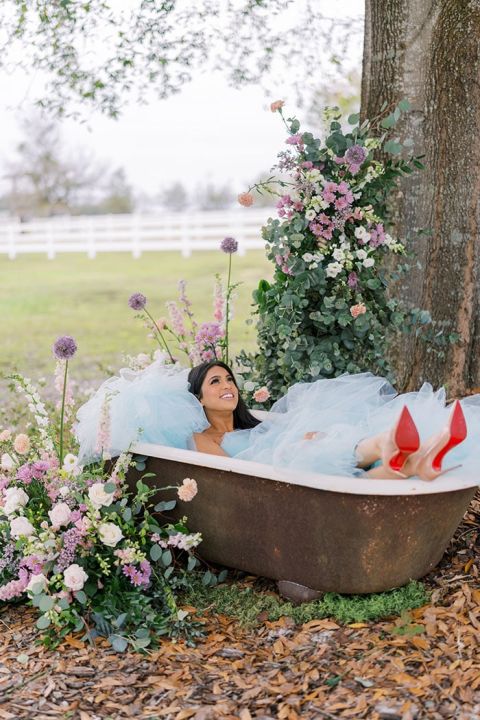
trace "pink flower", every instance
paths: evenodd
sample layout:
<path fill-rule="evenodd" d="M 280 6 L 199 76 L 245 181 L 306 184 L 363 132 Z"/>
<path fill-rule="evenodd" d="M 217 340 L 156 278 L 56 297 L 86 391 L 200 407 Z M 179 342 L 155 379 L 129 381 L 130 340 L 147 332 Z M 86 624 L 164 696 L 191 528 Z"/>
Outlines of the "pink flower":
<path fill-rule="evenodd" d="M 4 442 L 9 440 L 11 437 L 12 433 L 11 429 L 7 428 L 8 429 L 4 429 L 0 434 L 0 442 Z"/>
<path fill-rule="evenodd" d="M 366 307 L 363 303 L 359 303 L 350 307 L 350 312 L 353 318 L 357 318 L 358 316 L 366 313 Z"/>
<path fill-rule="evenodd" d="M 278 100 L 271 103 L 270 108 L 271 112 L 275 112 L 281 109 L 284 105 L 284 101 L 282 100 Z"/>
<path fill-rule="evenodd" d="M 295 145 L 302 146 L 303 144 L 303 139 L 301 134 L 294 134 L 287 138 L 286 143 L 291 145 Z"/>
<path fill-rule="evenodd" d="M 253 195 L 249 192 L 245 192 L 240 194 L 239 194 L 237 199 L 238 199 L 239 204 L 245 207 L 249 207 L 254 203 L 254 199 Z"/>
<path fill-rule="evenodd" d="M 26 434 L 20 433 L 22 434 L 17 435 L 15 439 L 13 444 L 14 448 L 17 453 L 22 455 L 28 453 L 30 446 L 30 440 Z"/>
<path fill-rule="evenodd" d="M 185 478 L 183 481 L 182 486 L 180 486 L 177 492 L 179 499 L 185 502 L 191 501 L 197 494 L 198 490 L 197 484 L 195 480 L 191 478 Z"/>
<path fill-rule="evenodd" d="M 266 386 L 263 386 L 255 391 L 253 395 L 253 397 L 256 402 L 263 403 L 267 401 L 270 397 L 270 395 L 269 391 Z"/>
<path fill-rule="evenodd" d="M 172 329 L 174 333 L 178 336 L 184 336 L 186 333 L 186 331 L 182 314 L 177 305 L 174 301 L 170 301 L 166 303 L 167 307 L 170 317 L 172 325 Z"/>

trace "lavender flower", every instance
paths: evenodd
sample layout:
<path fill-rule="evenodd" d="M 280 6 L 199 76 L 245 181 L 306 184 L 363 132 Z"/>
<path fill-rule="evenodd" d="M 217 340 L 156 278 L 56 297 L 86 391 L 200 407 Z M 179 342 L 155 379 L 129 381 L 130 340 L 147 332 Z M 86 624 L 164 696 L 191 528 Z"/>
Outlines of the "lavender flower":
<path fill-rule="evenodd" d="M 367 150 L 362 146 L 357 144 L 347 149 L 345 155 L 345 159 L 350 165 L 355 166 L 360 166 L 364 161 L 367 156 Z"/>
<path fill-rule="evenodd" d="M 80 530 L 76 528 L 71 528 L 64 532 L 62 539 L 63 541 L 63 546 L 56 563 L 59 572 L 61 572 L 74 562 L 76 549 L 82 540 L 83 536 Z"/>
<path fill-rule="evenodd" d="M 358 276 L 356 272 L 352 271 L 353 272 L 350 272 L 348 276 L 347 283 L 350 288 L 356 288 L 358 284 Z"/>
<path fill-rule="evenodd" d="M 55 342 L 53 346 L 53 352 L 56 358 L 60 360 L 67 360 L 73 357 L 77 350 L 77 345 L 74 339 L 70 336 L 60 336 Z"/>
<path fill-rule="evenodd" d="M 135 293 L 130 296 L 128 301 L 128 305 L 134 310 L 138 311 L 143 310 L 147 302 L 147 298 L 141 293 Z"/>
<path fill-rule="evenodd" d="M 238 242 L 232 237 L 225 237 L 221 243 L 220 247 L 222 251 L 228 254 L 232 254 L 236 252 L 238 248 Z"/>

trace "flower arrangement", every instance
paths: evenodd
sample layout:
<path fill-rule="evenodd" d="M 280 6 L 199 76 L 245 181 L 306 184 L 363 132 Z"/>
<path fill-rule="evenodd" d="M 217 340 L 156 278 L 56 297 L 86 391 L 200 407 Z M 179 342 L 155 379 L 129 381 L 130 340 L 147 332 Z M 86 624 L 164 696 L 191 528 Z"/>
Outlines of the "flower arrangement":
<path fill-rule="evenodd" d="M 234 238 L 226 236 L 219 247 L 228 257 L 227 280 L 225 286 L 219 274 L 215 275 L 213 313 L 213 321 L 207 321 L 200 324 L 196 321 L 192 309 L 192 304 L 186 293 L 186 281 L 180 280 L 178 284 L 179 295 L 177 301 L 166 302 L 168 316 L 155 319 L 147 307 L 147 298 L 141 292 L 134 293 L 128 300 L 129 306 L 137 312 L 137 317 L 144 322 L 149 332 L 149 337 L 155 340 L 159 347 L 153 354 L 141 353 L 135 357 L 128 358 L 131 369 L 140 370 L 157 358 L 169 363 L 177 363 L 178 359 L 172 353 L 171 346 L 174 345 L 176 351 L 180 351 L 184 360 L 192 367 L 202 362 L 217 359 L 229 363 L 229 324 L 232 317 L 232 304 L 234 292 L 240 283 L 232 283 L 231 277 L 232 267 L 232 256 L 237 252 L 238 244 Z"/>
<path fill-rule="evenodd" d="M 238 198 L 241 205 L 249 207 L 254 199 L 252 189 L 278 194 L 276 219 L 270 219 L 262 231 L 269 257 L 275 267 L 273 282 L 261 280 L 254 296 L 257 318 L 258 352 L 253 355 L 240 354 L 239 360 L 251 399 L 262 405 L 276 399 L 294 383 L 367 370 L 390 374 L 386 353 L 386 335 L 392 329 L 407 326 L 407 315 L 396 300 L 388 297 L 386 290 L 390 278 L 383 261 L 390 255 L 405 254 L 405 246 L 388 231 L 387 199 L 399 176 L 423 167 L 418 156 L 398 157 L 403 148 L 398 139 L 390 139 L 391 129 L 409 104 L 404 100 L 390 112 L 386 110 L 377 119 L 360 123 L 358 114 L 348 117 L 349 130 L 343 131 L 338 108 L 327 110 L 325 116 L 330 132 L 323 143 L 310 132 L 301 132 L 298 119 L 284 117 L 282 100 L 270 106 L 282 119 L 288 131 L 285 151 L 280 152 L 276 168 L 290 179 L 275 181 L 282 191 L 272 190 L 271 180 L 256 184 Z"/>
<path fill-rule="evenodd" d="M 173 509 L 177 500 L 170 499 L 153 506 L 152 497 L 159 490 L 150 488 L 144 474 L 133 489 L 127 484 L 126 473 L 131 466 L 144 470 L 144 458 L 124 453 L 113 463 L 81 466 L 75 453 L 75 442 L 66 418 L 75 403 L 68 388 L 67 368 L 77 349 L 73 338 L 63 337 L 54 344 L 54 353 L 61 368 L 56 377 L 63 377 L 63 384 L 56 383 L 61 397 L 59 412 L 51 416 L 31 382 L 19 375 L 10 376 L 11 383 L 26 397 L 36 422 L 28 434 L 5 428 L 0 433 L 0 600 L 30 603 L 40 613 L 36 626 L 43 632 L 43 642 L 49 647 L 57 646 L 71 632 L 80 632 L 91 642 L 98 636 L 105 636 L 116 650 L 140 650 L 155 645 L 160 634 L 183 635 L 190 641 L 201 632 L 199 628 L 177 604 L 176 591 L 188 586 L 190 574 L 198 571 L 199 563 L 193 552 L 201 541 L 201 533 L 189 533 L 185 517 L 174 523 L 161 522 L 163 514 Z M 195 479 L 186 478 L 177 490 L 178 498 L 184 502 L 192 501 L 198 491 Z M 107 417 L 99 429 L 104 444 L 108 439 L 109 425 Z M 205 585 L 217 583 L 217 577 L 207 569 L 202 580 Z"/>

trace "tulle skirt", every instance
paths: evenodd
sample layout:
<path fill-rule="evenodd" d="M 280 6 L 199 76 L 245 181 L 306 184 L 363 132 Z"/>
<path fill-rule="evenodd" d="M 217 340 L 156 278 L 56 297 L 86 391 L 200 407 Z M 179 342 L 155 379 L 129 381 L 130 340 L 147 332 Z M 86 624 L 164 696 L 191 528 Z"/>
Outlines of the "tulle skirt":
<path fill-rule="evenodd" d="M 427 383 L 417 392 L 398 395 L 388 381 L 366 372 L 308 383 L 298 383 L 291 387 L 285 396 L 274 404 L 266 420 L 252 430 L 238 430 L 225 435 L 222 444 L 224 451 L 232 457 L 268 464 L 276 468 L 339 475 L 357 475 L 355 448 L 361 439 L 384 431 L 393 426 L 404 404 L 409 408 L 423 441 L 446 426 L 450 412 L 443 389 L 436 391 Z M 138 441 L 192 449 L 192 435 L 209 427 L 202 405 L 188 389 L 188 371 L 156 362 L 141 371 L 122 370 L 120 375 L 105 382 L 88 402 L 79 410 L 76 434 L 80 444 L 80 457 L 83 462 L 99 457 L 102 435 L 107 442 L 106 451 L 112 456 L 128 449 L 131 444 Z M 448 454 L 444 464 L 462 466 L 455 471 L 456 476 L 473 477 L 480 474 L 480 394 L 461 401 L 469 430 L 467 439 Z M 105 430 L 105 413 L 101 411 L 108 405 L 110 427 Z M 310 431 L 318 433 L 313 440 L 304 440 L 304 434 Z"/>

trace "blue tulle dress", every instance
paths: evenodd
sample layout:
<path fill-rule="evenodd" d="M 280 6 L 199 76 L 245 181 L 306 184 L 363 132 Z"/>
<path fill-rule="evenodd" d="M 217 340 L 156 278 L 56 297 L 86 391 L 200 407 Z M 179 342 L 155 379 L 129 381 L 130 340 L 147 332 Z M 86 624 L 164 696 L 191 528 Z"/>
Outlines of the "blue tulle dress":
<path fill-rule="evenodd" d="M 386 379 L 363 373 L 308 383 L 298 383 L 291 387 L 285 396 L 274 404 L 266 420 L 252 430 L 239 430 L 225 434 L 221 446 L 229 456 L 267 464 L 279 469 L 288 469 L 337 475 L 358 475 L 355 447 L 361 439 L 384 431 L 394 424 L 403 406 L 407 404 L 423 441 L 446 426 L 450 412 L 443 388 L 435 392 L 429 384 L 424 384 L 419 392 L 398 395 Z M 108 452 L 113 456 L 128 449 L 131 444 L 137 441 L 193 450 L 192 435 L 209 427 L 202 405 L 188 389 L 188 370 L 164 365 L 157 361 L 142 371 L 121 370 L 120 376 L 108 379 L 78 412 L 76 434 L 80 444 L 80 460 L 86 462 L 98 456 L 98 432 L 103 404 L 108 396 L 110 423 Z M 471 478 L 480 475 L 480 394 L 461 401 L 468 427 L 468 439 L 448 453 L 448 465 L 461 465 L 454 475 Z M 314 440 L 305 440 L 303 436 L 311 430 L 318 433 Z"/>

